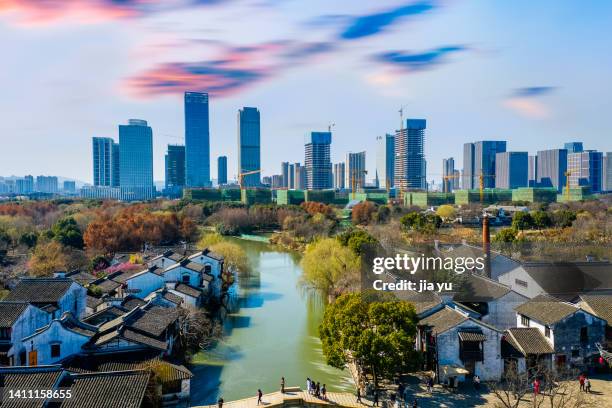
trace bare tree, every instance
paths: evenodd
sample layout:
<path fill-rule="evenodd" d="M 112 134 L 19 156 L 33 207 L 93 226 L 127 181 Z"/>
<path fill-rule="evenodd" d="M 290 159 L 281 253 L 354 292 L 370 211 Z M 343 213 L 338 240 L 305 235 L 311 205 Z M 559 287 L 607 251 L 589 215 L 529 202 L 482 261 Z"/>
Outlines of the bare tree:
<path fill-rule="evenodd" d="M 492 382 L 488 384 L 488 388 L 497 400 L 495 406 L 501 408 L 518 408 L 523 399 L 531 390 L 529 376 L 527 373 L 519 373 L 516 361 L 511 361 L 509 367 L 504 374 L 500 382 Z"/>
<path fill-rule="evenodd" d="M 187 351 L 198 351 L 208 348 L 217 340 L 221 337 L 222 331 L 220 323 L 214 320 L 202 309 L 188 307 L 179 309 L 179 322 L 180 328 L 179 339 L 181 347 Z"/>

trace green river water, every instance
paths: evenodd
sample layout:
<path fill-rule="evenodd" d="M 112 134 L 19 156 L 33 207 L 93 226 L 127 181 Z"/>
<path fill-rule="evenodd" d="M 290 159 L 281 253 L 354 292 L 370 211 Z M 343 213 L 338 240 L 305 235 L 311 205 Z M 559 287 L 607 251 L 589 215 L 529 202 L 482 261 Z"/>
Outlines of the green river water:
<path fill-rule="evenodd" d="M 317 331 L 324 309 L 322 301 L 316 295 L 305 293 L 298 285 L 302 271 L 299 264 L 301 255 L 291 252 L 282 252 L 267 243 L 236 239 L 236 243 L 246 251 L 251 265 L 251 273 L 247 276 L 241 276 L 239 281 L 240 309 L 226 318 L 224 324 L 225 337 L 214 349 L 198 354 L 190 368 L 194 374 L 191 384 L 191 405 L 214 404 L 220 396 L 226 401 L 255 396 L 259 387 L 265 393 L 276 391 L 280 388 L 280 379 L 284 375 L 287 386 L 299 386 L 304 388 L 307 376 L 326 385 L 329 391 L 354 391 L 350 373 L 329 367 L 325 364 Z"/>

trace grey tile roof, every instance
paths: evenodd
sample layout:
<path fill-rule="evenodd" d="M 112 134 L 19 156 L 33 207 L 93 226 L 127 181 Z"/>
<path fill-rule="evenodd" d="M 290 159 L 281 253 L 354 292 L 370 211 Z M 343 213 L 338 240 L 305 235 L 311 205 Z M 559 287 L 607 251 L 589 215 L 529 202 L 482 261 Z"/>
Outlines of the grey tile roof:
<path fill-rule="evenodd" d="M 73 271 L 66 274 L 65 277 L 69 278 L 82 285 L 85 286 L 89 284 L 97 279 L 96 276 L 93 275 L 87 272 L 83 271 L 75 270 L 77 271 Z"/>
<path fill-rule="evenodd" d="M 143 305 L 147 303 L 146 302 L 140 298 L 128 296 L 122 302 L 122 306 L 129 310 L 131 310 L 135 308 Z"/>
<path fill-rule="evenodd" d="M 0 304 L 0 327 L 6 328 L 10 328 L 21 315 L 28 307 L 28 302 L 20 302 L 2 301 Z"/>
<path fill-rule="evenodd" d="M 94 297 L 90 295 L 87 295 L 86 302 L 87 307 L 94 309 L 100 305 L 104 303 L 104 300 Z"/>
<path fill-rule="evenodd" d="M 128 340 L 132 341 L 154 348 L 161 350 L 166 350 L 167 346 L 166 342 L 151 337 L 135 331 L 129 328 L 125 328 L 120 331 L 120 336 Z"/>
<path fill-rule="evenodd" d="M 11 292 L 7 296 L 4 300 L 11 301 L 24 301 L 39 305 L 57 303 L 66 293 L 74 282 L 68 278 L 23 278 Z"/>
<path fill-rule="evenodd" d="M 89 324 L 96 325 L 96 326 L 112 320 L 125 314 L 128 310 L 122 307 L 118 306 L 111 306 L 90 315 L 83 319 L 83 321 Z"/>
<path fill-rule="evenodd" d="M 512 291 L 509 287 L 482 276 L 469 273 L 461 281 L 456 290 L 458 293 L 454 296 L 454 300 L 461 302 L 489 302 L 500 298 Z"/>
<path fill-rule="evenodd" d="M 146 310 L 142 310 L 130 317 L 126 323 L 126 325 L 138 331 L 157 337 L 161 335 L 167 328 L 177 320 L 178 316 L 178 311 L 174 308 L 166 308 L 158 306 L 154 306 Z"/>
<path fill-rule="evenodd" d="M 612 295 L 581 295 L 580 297 L 582 301 L 581 304 L 582 308 L 607 321 L 608 325 L 612 327 Z"/>
<path fill-rule="evenodd" d="M 72 392 L 73 397 L 69 399 L 64 399 L 59 407 L 63 408 L 81 408 L 85 407 L 108 408 L 141 408 L 149 380 L 149 372 L 143 370 L 133 371 L 109 372 L 86 374 L 72 374 L 67 385 Z"/>
<path fill-rule="evenodd" d="M 420 326 L 427 326 L 432 327 L 433 334 L 440 334 L 465 321 L 469 318 L 458 311 L 448 307 L 446 307 L 423 319 L 419 323 Z"/>
<path fill-rule="evenodd" d="M 52 389 L 58 383 L 63 372 L 60 366 L 47 366 L 45 367 L 14 367 L 0 368 L 0 383 L 2 383 L 4 392 L 9 389 L 44 390 Z M 45 406 L 47 401 L 43 399 L 34 400 L 30 399 L 9 399 L 5 398 L 0 405 L 4 408 L 37 408 Z"/>
<path fill-rule="evenodd" d="M 93 283 L 92 284 L 99 288 L 100 288 L 103 293 L 108 294 L 114 291 L 121 286 L 121 284 L 112 280 L 108 279 L 102 279 L 104 280 L 100 280 Z"/>
<path fill-rule="evenodd" d="M 149 269 L 147 268 L 140 268 L 136 269 L 132 269 L 124 270 L 117 274 L 116 275 L 114 274 L 111 279 L 116 282 L 123 284 L 124 283 L 132 277 L 145 271 Z"/>
<path fill-rule="evenodd" d="M 201 289 L 185 284 L 180 283 L 176 285 L 175 290 L 179 292 L 195 298 L 199 297 L 201 296 L 203 292 Z"/>
<path fill-rule="evenodd" d="M 183 302 L 183 298 L 173 293 L 166 290 L 162 293 L 162 297 L 166 300 L 167 300 L 177 305 L 181 304 Z"/>
<path fill-rule="evenodd" d="M 442 301 L 438 294 L 430 291 L 426 292 L 404 291 L 395 291 L 394 294 L 398 299 L 407 301 L 411 303 L 415 306 L 416 312 L 418 314 L 423 313 L 441 304 Z"/>
<path fill-rule="evenodd" d="M 545 295 L 540 295 L 515 308 L 516 312 L 520 314 L 545 324 L 550 325 L 556 323 L 580 309 L 568 303 L 563 302 L 558 299 Z"/>
<path fill-rule="evenodd" d="M 542 334 L 540 330 L 536 328 L 512 328 L 507 330 L 505 340 L 509 343 L 518 351 L 525 356 L 529 354 L 547 354 L 554 353 L 554 349 Z"/>
<path fill-rule="evenodd" d="M 481 332 L 477 331 L 461 331 L 458 333 L 460 340 L 464 341 L 468 341 L 481 342 L 486 340 L 486 336 Z"/>

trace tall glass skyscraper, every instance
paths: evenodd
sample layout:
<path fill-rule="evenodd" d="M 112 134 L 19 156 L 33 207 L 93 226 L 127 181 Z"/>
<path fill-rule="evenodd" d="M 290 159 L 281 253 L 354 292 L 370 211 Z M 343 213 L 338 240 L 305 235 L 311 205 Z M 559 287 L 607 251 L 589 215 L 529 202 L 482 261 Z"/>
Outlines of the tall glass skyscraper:
<path fill-rule="evenodd" d="M 119 125 L 120 165 L 120 181 L 121 199 L 126 201 L 139 200 L 146 200 L 154 198 L 155 193 L 153 181 L 153 153 L 152 130 L 145 120 L 134 119 L 130 119 L 127 125 Z"/>
<path fill-rule="evenodd" d="M 346 188 L 351 189 L 361 189 L 365 186 L 366 180 L 366 151 L 355 153 L 347 153 L 346 157 L 345 183 Z"/>
<path fill-rule="evenodd" d="M 564 149 L 568 150 L 568 154 L 573 153 L 577 153 L 582 152 L 584 151 L 582 142 L 566 142 L 564 145 Z"/>
<path fill-rule="evenodd" d="M 379 184 L 380 188 L 387 189 L 394 187 L 394 170 L 395 156 L 394 152 L 395 146 L 395 136 L 387 133 L 386 135 L 377 137 L 377 164 L 376 162 L 377 175 L 379 179 Z"/>
<path fill-rule="evenodd" d="M 167 153 L 165 156 L 165 185 L 166 189 L 174 189 L 179 190 L 185 186 L 185 146 L 181 145 L 167 145 Z"/>
<path fill-rule="evenodd" d="M 281 176 L 282 178 L 281 183 L 281 187 L 286 189 L 289 188 L 289 162 L 282 162 L 281 165 Z"/>
<path fill-rule="evenodd" d="M 184 97 L 185 129 L 186 173 L 186 184 L 190 187 L 206 187 L 210 186 L 210 146 L 209 123 L 209 98 L 208 93 L 190 92 L 185 92 Z"/>
<path fill-rule="evenodd" d="M 456 185 L 455 180 L 455 165 L 454 158 L 450 157 L 451 158 L 443 159 L 443 175 L 442 184 L 444 192 L 452 192 Z"/>
<path fill-rule="evenodd" d="M 570 188 L 575 188 L 581 186 L 586 186 L 590 187 L 592 192 L 598 192 L 602 191 L 602 166 L 604 158 L 602 152 L 591 150 L 573 153 L 568 153 L 567 164 L 567 169 L 569 173 L 569 182 Z"/>
<path fill-rule="evenodd" d="M 424 153 L 424 140 L 426 125 L 426 119 L 406 119 L 406 129 L 401 129 L 396 131 L 395 142 L 395 159 L 394 182 L 396 187 L 403 191 L 410 189 L 426 189 L 426 163 Z"/>
<path fill-rule="evenodd" d="M 528 152 L 502 152 L 496 154 L 495 188 L 511 189 L 528 186 L 529 160 Z"/>
<path fill-rule="evenodd" d="M 506 151 L 506 141 L 479 141 L 474 143 L 468 143 L 464 144 L 463 189 L 475 189 L 479 188 L 480 182 L 480 178 L 482 175 L 484 188 L 495 188 L 496 154 Z"/>
<path fill-rule="evenodd" d="M 93 137 L 92 140 L 93 168 L 93 182 L 94 186 L 113 186 L 113 169 L 119 163 L 115 163 L 115 144 L 112 138 L 100 137 Z"/>
<path fill-rule="evenodd" d="M 306 189 L 311 190 L 332 189 L 332 164 L 330 158 L 330 151 L 332 135 L 331 132 L 311 132 L 310 141 L 305 144 L 305 159 L 306 181 Z"/>
<path fill-rule="evenodd" d="M 260 153 L 260 113 L 257 108 L 251 107 L 245 107 L 238 112 L 238 171 L 239 175 L 250 171 L 261 170 Z M 242 185 L 246 187 L 256 187 L 261 184 L 260 180 L 261 172 L 242 177 Z"/>
<path fill-rule="evenodd" d="M 218 185 L 222 185 L 227 184 L 227 157 L 225 156 L 219 156 L 217 162 L 218 174 L 217 181 Z"/>

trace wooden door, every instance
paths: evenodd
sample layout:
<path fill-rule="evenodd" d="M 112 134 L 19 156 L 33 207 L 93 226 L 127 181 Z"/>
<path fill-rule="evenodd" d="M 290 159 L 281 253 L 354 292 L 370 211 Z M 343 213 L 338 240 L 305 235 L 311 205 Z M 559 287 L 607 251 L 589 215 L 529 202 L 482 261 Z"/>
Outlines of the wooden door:
<path fill-rule="evenodd" d="M 37 351 L 35 350 L 33 350 L 29 352 L 29 365 L 32 366 L 37 366 Z"/>

